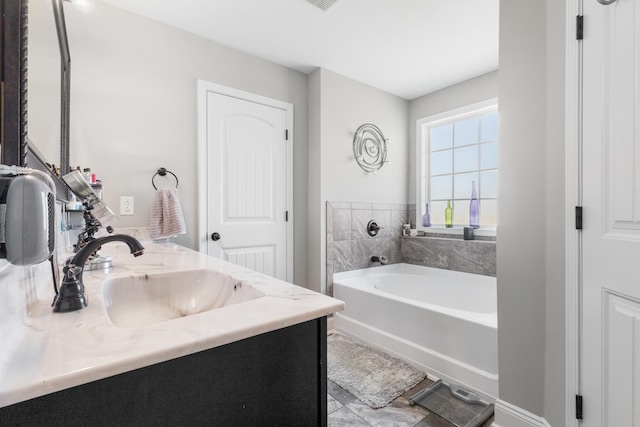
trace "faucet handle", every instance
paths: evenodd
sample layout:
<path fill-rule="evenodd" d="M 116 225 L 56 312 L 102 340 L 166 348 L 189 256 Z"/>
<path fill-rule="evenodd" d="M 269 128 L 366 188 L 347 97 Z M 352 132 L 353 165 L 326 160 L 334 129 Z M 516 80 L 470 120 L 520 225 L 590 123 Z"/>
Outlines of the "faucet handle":
<path fill-rule="evenodd" d="M 67 264 L 64 269 L 65 275 L 66 273 L 67 278 L 71 279 L 75 279 L 78 274 L 82 272 L 82 267 L 74 265 L 75 264 Z"/>
<path fill-rule="evenodd" d="M 375 220 L 371 220 L 367 225 L 367 233 L 372 237 L 376 236 L 381 228 L 382 229 L 384 228 L 380 226 L 376 223 L 376 221 Z"/>

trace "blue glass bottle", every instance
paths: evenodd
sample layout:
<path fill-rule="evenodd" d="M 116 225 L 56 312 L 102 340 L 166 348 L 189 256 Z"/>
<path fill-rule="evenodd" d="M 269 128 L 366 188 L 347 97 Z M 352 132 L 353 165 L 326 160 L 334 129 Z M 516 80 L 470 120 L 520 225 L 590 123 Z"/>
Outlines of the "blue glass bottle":
<path fill-rule="evenodd" d="M 429 205 L 430 204 L 426 203 L 425 210 L 425 212 L 422 218 L 422 225 L 425 227 L 429 227 L 431 226 L 430 217 Z"/>
<path fill-rule="evenodd" d="M 470 226 L 475 229 L 479 228 L 479 201 L 477 196 L 476 187 L 476 181 L 472 181 L 472 191 L 469 209 L 469 214 Z"/>

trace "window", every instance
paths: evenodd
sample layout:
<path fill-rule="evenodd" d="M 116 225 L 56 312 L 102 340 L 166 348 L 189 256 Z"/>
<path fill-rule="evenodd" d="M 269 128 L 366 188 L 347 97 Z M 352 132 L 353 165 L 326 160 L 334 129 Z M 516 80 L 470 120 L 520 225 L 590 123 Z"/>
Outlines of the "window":
<path fill-rule="evenodd" d="M 419 120 L 417 124 L 417 137 L 418 169 L 417 227 L 422 229 L 422 220 L 426 204 L 429 204 L 432 228 L 441 230 L 445 225 L 445 210 L 450 201 L 453 213 L 453 228 L 461 228 L 469 225 L 469 210 L 473 185 L 475 184 L 480 207 L 479 223 L 481 229 L 496 229 L 497 195 L 498 112 L 497 99 L 488 101 Z"/>

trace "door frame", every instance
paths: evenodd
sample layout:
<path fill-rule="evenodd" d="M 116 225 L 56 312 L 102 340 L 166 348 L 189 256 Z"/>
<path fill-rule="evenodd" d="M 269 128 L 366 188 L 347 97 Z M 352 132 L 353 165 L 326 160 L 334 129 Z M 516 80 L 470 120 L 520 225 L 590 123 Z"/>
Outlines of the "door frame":
<path fill-rule="evenodd" d="M 228 96 L 284 110 L 287 116 L 288 137 L 286 143 L 287 170 L 286 175 L 287 186 L 286 191 L 286 209 L 289 214 L 287 223 L 286 260 L 287 264 L 286 273 L 286 281 L 293 282 L 293 233 L 294 229 L 293 192 L 293 143 L 294 139 L 293 126 L 293 104 L 200 79 L 197 79 L 198 154 L 197 164 L 198 174 L 198 217 L 197 246 L 199 252 L 208 254 L 207 244 L 209 238 L 207 229 L 208 209 L 207 191 L 208 179 L 207 156 L 207 94 L 214 93 Z"/>
<path fill-rule="evenodd" d="M 581 394 L 581 310 L 582 298 L 581 285 L 582 267 L 581 263 L 582 253 L 582 233 L 575 229 L 575 206 L 582 206 L 582 88 L 582 42 L 576 39 L 576 16 L 582 15 L 583 0 L 566 0 L 565 91 L 565 341 L 565 391 L 566 395 L 565 406 L 565 419 L 566 427 L 578 427 L 580 422 L 576 417 L 576 396 Z"/>

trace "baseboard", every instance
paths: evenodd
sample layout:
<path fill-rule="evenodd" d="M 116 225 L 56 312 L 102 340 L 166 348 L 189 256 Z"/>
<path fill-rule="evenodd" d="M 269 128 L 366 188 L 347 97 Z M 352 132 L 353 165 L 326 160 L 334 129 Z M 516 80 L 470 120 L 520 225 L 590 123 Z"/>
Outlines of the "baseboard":
<path fill-rule="evenodd" d="M 552 427 L 545 419 L 516 406 L 501 400 L 495 402 L 494 417 L 494 422 L 492 423 L 492 427 Z"/>

